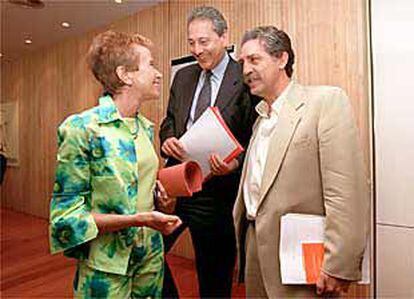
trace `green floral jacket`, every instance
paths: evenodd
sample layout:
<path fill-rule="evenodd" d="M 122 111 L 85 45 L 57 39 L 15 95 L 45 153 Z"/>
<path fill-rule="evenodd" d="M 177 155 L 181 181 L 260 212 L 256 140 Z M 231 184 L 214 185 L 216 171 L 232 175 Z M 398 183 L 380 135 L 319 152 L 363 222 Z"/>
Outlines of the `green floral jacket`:
<path fill-rule="evenodd" d="M 99 105 L 93 108 L 67 118 L 60 126 L 58 130 L 58 147 L 56 177 L 50 208 L 50 224 L 49 228 L 51 253 L 64 251 L 65 255 L 86 261 L 90 267 L 106 272 L 125 275 L 127 271 L 129 258 L 137 233 L 138 228 L 134 227 L 124 229 L 114 233 L 106 233 L 98 236 L 98 229 L 90 212 L 114 214 L 136 214 L 137 198 L 137 191 L 139 178 L 134 138 L 130 131 L 123 121 L 111 97 L 105 96 L 99 99 Z M 142 125 L 152 141 L 154 136 L 153 125 L 150 121 L 139 115 L 136 120 Z"/>

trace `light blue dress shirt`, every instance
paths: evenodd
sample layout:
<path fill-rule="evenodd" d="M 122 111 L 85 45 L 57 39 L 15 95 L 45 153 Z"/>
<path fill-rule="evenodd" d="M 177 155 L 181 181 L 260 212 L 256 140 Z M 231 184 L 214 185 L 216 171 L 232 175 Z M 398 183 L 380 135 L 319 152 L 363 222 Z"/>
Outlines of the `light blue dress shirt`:
<path fill-rule="evenodd" d="M 215 68 L 211 70 L 212 72 L 211 80 L 212 96 L 210 106 L 214 106 L 215 104 L 217 95 L 223 79 L 224 78 L 224 74 L 230 59 L 226 52 L 222 59 L 219 63 Z M 190 112 L 190 115 L 186 126 L 187 130 L 193 125 L 195 112 L 199 95 L 203 86 L 207 71 L 203 70 L 200 75 L 194 96 Z"/>

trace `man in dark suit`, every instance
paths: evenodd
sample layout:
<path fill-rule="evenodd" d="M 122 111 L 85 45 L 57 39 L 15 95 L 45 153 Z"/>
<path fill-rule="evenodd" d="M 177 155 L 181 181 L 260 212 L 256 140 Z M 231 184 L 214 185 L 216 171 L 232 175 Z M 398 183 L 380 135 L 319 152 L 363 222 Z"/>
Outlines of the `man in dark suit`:
<path fill-rule="evenodd" d="M 241 67 L 226 53 L 227 39 L 227 23 L 223 16 L 217 9 L 210 7 L 199 7 L 190 12 L 187 22 L 189 50 L 199 63 L 183 68 L 177 72 L 171 87 L 167 114 L 161 125 L 160 135 L 161 143 L 161 154 L 168 159 L 167 166 L 173 165 L 185 159 L 185 150 L 179 139 L 192 125 L 208 106 L 218 107 L 226 123 L 234 135 L 243 146 L 247 146 L 251 133 L 251 127 L 255 117 L 253 108 L 255 104 L 243 82 Z M 165 251 L 168 252 L 178 237 L 186 227 L 189 227 L 195 253 L 200 297 L 231 297 L 232 278 L 235 261 L 235 239 L 232 215 L 232 210 L 238 187 L 241 166 L 244 158 L 243 154 L 229 163 L 225 163 L 219 156 L 212 154 L 210 164 L 213 177 L 203 184 L 203 190 L 195 194 L 190 198 L 177 198 L 175 213 L 183 220 L 183 225 L 172 235 L 164 237 Z M 179 297 L 170 271 L 166 262 L 163 297 Z"/>

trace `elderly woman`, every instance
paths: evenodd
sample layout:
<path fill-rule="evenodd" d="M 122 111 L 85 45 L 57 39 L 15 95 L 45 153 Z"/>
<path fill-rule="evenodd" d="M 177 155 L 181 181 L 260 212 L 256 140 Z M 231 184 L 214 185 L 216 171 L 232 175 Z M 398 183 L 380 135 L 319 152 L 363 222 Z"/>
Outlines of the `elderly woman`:
<path fill-rule="evenodd" d="M 78 259 L 77 270 L 74 283 L 75 296 L 83 298 L 97 297 L 102 298 L 156 297 L 161 296 L 163 275 L 163 247 L 161 233 L 168 234 L 175 230 L 181 222 L 178 217 L 155 212 L 153 193 L 155 188 L 158 159 L 153 147 L 153 124 L 138 112 L 143 101 L 159 99 L 161 75 L 154 65 L 150 49 L 151 43 L 141 36 L 109 31 L 97 36 L 93 41 L 88 54 L 89 65 L 97 80 L 103 85 L 105 93 L 99 100 L 98 106 L 67 118 L 58 129 L 58 147 L 56 178 L 50 209 L 50 244 L 52 253 L 64 251 L 65 255 Z"/>

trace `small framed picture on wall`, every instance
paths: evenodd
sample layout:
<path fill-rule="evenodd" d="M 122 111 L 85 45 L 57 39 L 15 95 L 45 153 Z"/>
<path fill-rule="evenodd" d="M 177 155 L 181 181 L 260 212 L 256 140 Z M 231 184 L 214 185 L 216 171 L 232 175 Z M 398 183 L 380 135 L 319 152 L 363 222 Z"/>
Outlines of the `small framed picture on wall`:
<path fill-rule="evenodd" d="M 1 155 L 7 159 L 7 166 L 19 166 L 19 139 L 18 128 L 19 124 L 18 115 L 18 104 L 17 100 L 12 102 L 4 102 L 0 104 L 0 151 Z"/>

